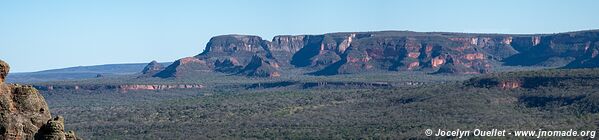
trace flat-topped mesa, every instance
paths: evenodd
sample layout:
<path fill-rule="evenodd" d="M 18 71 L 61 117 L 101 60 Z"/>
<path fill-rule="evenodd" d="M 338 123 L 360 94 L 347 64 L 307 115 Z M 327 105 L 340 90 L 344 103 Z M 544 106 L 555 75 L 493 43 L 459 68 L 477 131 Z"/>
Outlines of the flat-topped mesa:
<path fill-rule="evenodd" d="M 300 68 L 306 70 L 315 75 L 329 75 L 358 73 L 370 71 L 424 71 L 436 73 L 471 74 L 485 73 L 493 70 L 496 65 L 537 65 L 564 66 L 569 63 L 568 67 L 576 68 L 585 67 L 599 67 L 599 34 L 599 30 L 591 30 L 569 33 L 520 35 L 429 32 L 392 31 L 370 32 L 331 33 L 320 35 L 287 35 L 275 36 L 271 41 L 267 41 L 257 36 L 245 35 L 226 35 L 213 37 L 207 45 L 205 51 L 195 57 L 182 59 L 189 63 L 183 64 L 175 63 L 161 72 L 169 77 L 176 76 L 184 71 L 188 73 L 209 71 L 239 74 L 250 64 L 254 55 L 261 56 L 262 61 L 275 63 L 286 69 Z"/>
<path fill-rule="evenodd" d="M 206 46 L 206 50 L 202 53 L 195 57 L 202 58 L 202 56 L 227 55 L 241 55 L 245 53 L 266 53 L 268 46 L 270 42 L 267 41 L 258 36 L 248 35 L 220 35 L 222 36 L 217 36 L 210 39 L 210 40 Z"/>
<path fill-rule="evenodd" d="M 213 37 L 206 46 L 206 50 L 200 54 L 193 57 L 189 57 L 178 60 L 163 70 L 154 75 L 154 77 L 160 77 L 164 78 L 173 77 L 185 77 L 185 75 L 191 75 L 198 72 L 220 72 L 234 74 L 238 74 L 245 70 L 244 68 L 251 63 L 253 56 L 257 55 L 261 56 L 263 61 L 272 63 L 278 65 L 269 48 L 271 43 L 257 36 L 247 35 L 224 35 Z M 255 75 L 247 75 L 250 76 L 257 76 Z"/>
<path fill-rule="evenodd" d="M 213 37 L 207 45 L 205 51 L 196 57 L 200 59 L 213 59 L 216 57 L 218 60 L 223 61 L 231 58 L 222 58 L 222 56 L 229 56 L 233 57 L 243 65 L 247 64 L 253 55 L 256 54 L 266 56 L 266 59 L 275 59 L 284 63 L 283 65 L 287 64 L 291 64 L 299 67 L 319 65 L 329 65 L 328 60 L 320 60 L 323 58 L 336 58 L 346 50 L 350 45 L 352 41 L 356 37 L 356 33 L 334 33 L 336 34 L 314 35 L 297 35 L 293 36 L 289 35 L 275 36 L 272 40 L 272 42 L 264 40 L 258 36 L 244 35 L 226 35 Z"/>

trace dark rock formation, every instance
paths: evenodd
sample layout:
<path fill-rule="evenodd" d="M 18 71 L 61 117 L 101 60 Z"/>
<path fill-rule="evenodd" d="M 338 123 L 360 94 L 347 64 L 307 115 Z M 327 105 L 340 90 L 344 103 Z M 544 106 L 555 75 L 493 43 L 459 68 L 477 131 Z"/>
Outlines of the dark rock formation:
<path fill-rule="evenodd" d="M 599 56 L 598 58 L 599 52 L 599 41 L 594 41 L 593 43 L 589 42 L 586 44 L 585 45 L 584 50 L 584 54 L 578 57 L 572 62 L 566 66 L 564 67 L 567 68 L 594 68 L 599 67 Z"/>
<path fill-rule="evenodd" d="M 321 68 L 329 65 L 341 59 L 340 57 L 350 45 L 356 38 L 356 33 L 337 33 L 335 34 L 331 34 L 312 36 L 304 36 L 304 41 L 302 45 L 299 50 L 292 55 L 292 59 L 288 62 L 297 67 L 310 67 Z M 273 43 L 274 46 L 278 44 Z"/>
<path fill-rule="evenodd" d="M 45 129 L 40 129 L 45 126 L 50 125 L 57 125 L 64 126 L 63 122 L 54 122 L 50 124 L 51 117 L 48 106 L 43 97 L 38 92 L 36 89 L 30 86 L 16 85 L 7 85 L 3 83 L 4 79 L 9 71 L 8 65 L 4 62 L 0 60 L 0 81 L 3 81 L 0 84 L 0 139 L 13 139 L 17 140 L 26 139 L 40 139 L 63 140 L 67 138 L 64 132 L 64 127 L 61 127 L 59 132 L 59 128 L 55 128 L 56 131 L 45 131 Z M 36 137 L 39 136 L 44 136 L 46 135 L 60 135 L 65 137 L 55 138 L 57 137 Z M 69 140 L 77 138 L 73 133 L 69 133 Z"/>
<path fill-rule="evenodd" d="M 215 71 L 227 73 L 235 73 L 242 69 L 243 67 L 240 63 L 236 58 L 227 58 L 223 60 L 216 60 L 214 64 L 215 70 Z"/>
<path fill-rule="evenodd" d="M 241 35 L 230 35 L 218 36 L 211 39 L 204 52 L 192 58 L 180 59 L 193 63 L 186 65 L 175 63 L 155 76 L 160 77 L 173 77 L 182 76 L 182 73 L 207 72 L 221 72 L 235 74 L 244 74 L 248 76 L 258 76 L 244 71 L 253 59 L 254 55 L 261 56 L 262 61 L 278 64 L 281 68 L 275 67 L 273 71 L 278 71 L 282 68 L 300 68 L 307 70 L 316 75 L 329 75 L 359 73 L 369 71 L 408 71 L 419 70 L 437 73 L 468 74 L 486 73 L 493 70 L 495 66 L 501 65 L 548 66 L 565 66 L 569 64 L 566 68 L 576 68 L 595 67 L 599 66 L 599 58 L 596 57 L 599 52 L 599 30 L 552 34 L 519 35 L 499 34 L 481 34 L 459 33 L 394 31 L 339 33 L 332 33 L 321 35 L 299 35 L 293 36 L 287 35 L 274 37 L 272 41 L 267 41 L 257 36 Z"/>
<path fill-rule="evenodd" d="M 238 73 L 237 74 L 249 76 L 262 77 L 277 77 L 281 76 L 279 71 L 278 70 L 279 65 L 275 62 L 267 60 L 260 56 L 256 55 L 254 56 L 253 56 L 251 61 Z"/>

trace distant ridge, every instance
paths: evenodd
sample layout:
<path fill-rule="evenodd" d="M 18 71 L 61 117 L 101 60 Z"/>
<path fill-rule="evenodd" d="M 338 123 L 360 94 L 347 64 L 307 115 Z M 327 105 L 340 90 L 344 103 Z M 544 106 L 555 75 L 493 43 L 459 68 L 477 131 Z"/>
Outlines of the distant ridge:
<path fill-rule="evenodd" d="M 148 63 L 130 63 L 128 64 L 107 64 L 103 65 L 83 66 L 55 69 L 39 71 L 35 72 L 13 73 L 7 77 L 7 81 L 11 83 L 20 83 L 43 82 L 50 81 L 69 80 L 73 80 L 90 78 L 94 78 L 98 76 L 98 74 L 106 76 L 115 75 L 124 75 L 140 73 Z M 172 62 L 164 62 L 160 65 L 170 65 Z"/>

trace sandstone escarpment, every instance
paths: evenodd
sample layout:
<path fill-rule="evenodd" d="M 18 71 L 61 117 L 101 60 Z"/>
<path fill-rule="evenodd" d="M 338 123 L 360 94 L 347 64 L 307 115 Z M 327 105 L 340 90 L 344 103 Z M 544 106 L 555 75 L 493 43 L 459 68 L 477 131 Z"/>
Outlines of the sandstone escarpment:
<path fill-rule="evenodd" d="M 567 68 L 576 68 L 595 67 L 599 66 L 598 50 L 599 30 L 554 34 L 519 35 L 499 34 L 481 34 L 433 32 L 427 33 L 402 31 L 330 33 L 321 35 L 290 35 L 276 36 L 270 42 L 257 36 L 241 35 L 225 35 L 212 38 L 206 47 L 205 51 L 194 57 L 184 58 L 168 67 L 154 76 L 159 77 L 183 77 L 184 73 L 209 72 L 220 72 L 234 74 L 244 74 L 248 76 L 259 76 L 247 72 L 248 65 L 252 62 L 254 55 L 260 56 L 263 61 L 280 66 L 281 68 L 273 67 L 275 72 L 281 69 L 303 69 L 309 73 L 319 75 L 327 75 L 360 73 L 370 71 L 426 71 L 434 73 L 469 74 L 487 73 L 494 70 L 497 65 L 521 65 L 564 66 L 568 64 Z M 179 63 L 184 61 L 189 63 Z"/>
<path fill-rule="evenodd" d="M 226 35 L 221 36 L 213 37 L 207 45 L 204 52 L 194 57 L 189 57 L 178 60 L 164 70 L 154 75 L 156 77 L 160 77 L 164 78 L 171 77 L 179 77 L 200 72 L 220 72 L 234 74 L 244 74 L 247 76 L 256 76 L 261 77 L 265 76 L 270 77 L 277 77 L 268 75 L 278 75 L 278 70 L 279 64 L 273 56 L 271 49 L 279 54 L 283 52 L 293 51 L 294 50 L 288 47 L 271 48 L 270 42 L 263 40 L 259 37 L 255 36 L 237 35 Z M 254 62 L 254 56 L 260 56 L 260 62 Z M 268 64 L 260 65 L 264 62 Z"/>
<path fill-rule="evenodd" d="M 328 65 L 340 60 L 340 56 L 349 48 L 352 42 L 362 36 L 355 33 L 334 33 L 336 34 L 314 35 L 310 36 L 306 36 L 304 42 L 303 46 L 297 52 L 293 54 L 292 58 L 289 63 L 297 67 L 304 67 L 321 68 Z"/>
<path fill-rule="evenodd" d="M 315 74 L 328 75 L 354 73 L 376 70 L 393 70 L 397 71 L 408 70 L 436 70 L 440 73 L 449 73 L 464 74 L 483 73 L 493 65 L 490 61 L 497 61 L 498 59 L 494 58 L 492 54 L 487 52 L 482 49 L 488 45 L 489 41 L 481 43 L 475 38 L 470 37 L 458 38 L 452 38 L 444 36 L 429 36 L 425 35 L 421 36 L 386 36 L 374 34 L 372 37 L 362 39 L 355 41 L 352 45 L 343 55 L 342 61 L 338 61 L 337 64 L 328 66 L 324 69 L 316 72 Z M 459 68 L 459 70 L 454 69 Z"/>
<path fill-rule="evenodd" d="M 578 58 L 564 67 L 566 68 L 592 68 L 599 67 L 599 56 L 598 58 L 599 52 L 599 41 L 595 41 L 594 43 L 588 42 L 585 45 L 584 49 L 584 53 L 582 56 L 576 57 Z"/>
<path fill-rule="evenodd" d="M 74 133 L 64 133 L 64 127 L 51 129 L 54 131 L 45 131 L 44 127 L 50 125 L 64 125 L 64 121 L 52 124 L 48 121 L 51 117 L 48 106 L 43 97 L 38 92 L 36 89 L 30 86 L 16 85 L 8 85 L 3 83 L 5 78 L 9 71 L 8 65 L 4 62 L 0 60 L 0 139 L 15 139 L 13 140 L 36 139 L 65 140 L 69 135 L 68 140 L 77 139 Z M 45 136 L 47 135 L 66 136 L 64 137 L 38 137 L 41 136 Z"/>
<path fill-rule="evenodd" d="M 440 68 L 434 73 L 440 73 L 459 74 L 473 74 L 484 73 L 488 72 L 485 70 L 487 70 L 484 66 L 485 64 L 480 64 L 485 62 L 477 61 L 473 61 L 469 62 L 472 64 L 467 64 L 462 63 L 459 59 L 449 58 L 448 57 L 447 62 L 446 62 L 440 66 Z M 483 66 L 482 69 L 478 66 Z M 474 63 L 480 63 L 478 64 L 473 64 Z M 466 59 L 469 60 L 473 60 L 471 59 Z"/>
<path fill-rule="evenodd" d="M 519 43 L 516 48 L 520 51 L 520 53 L 505 59 L 506 65 L 512 65 L 531 66 L 535 65 L 552 66 L 566 66 L 570 68 L 596 67 L 594 60 L 593 53 L 599 45 L 599 30 L 593 30 L 591 31 L 585 31 L 564 33 L 547 35 L 540 35 L 522 39 L 525 42 L 528 40 L 529 43 Z"/>

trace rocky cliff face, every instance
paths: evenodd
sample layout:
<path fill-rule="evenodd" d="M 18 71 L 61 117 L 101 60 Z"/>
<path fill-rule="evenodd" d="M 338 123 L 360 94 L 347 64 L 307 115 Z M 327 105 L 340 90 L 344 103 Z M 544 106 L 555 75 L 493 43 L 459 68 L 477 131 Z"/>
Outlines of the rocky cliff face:
<path fill-rule="evenodd" d="M 354 73 L 376 70 L 392 70 L 396 71 L 409 70 L 435 70 L 439 73 L 457 73 L 461 74 L 480 73 L 484 73 L 492 66 L 491 62 L 501 60 L 504 56 L 506 52 L 499 52 L 494 50 L 503 50 L 492 48 L 506 46 L 503 41 L 506 38 L 498 37 L 492 38 L 468 36 L 464 37 L 440 35 L 424 33 L 405 35 L 390 35 L 378 33 L 372 33 L 369 37 L 360 39 L 353 42 L 349 48 L 342 54 L 342 60 L 330 65 L 319 71 L 315 72 L 316 74 L 327 75 Z M 440 71 L 441 67 L 445 68 Z"/>
<path fill-rule="evenodd" d="M 9 71 L 9 66 L 4 62 L 0 60 L 0 139 L 12 139 L 16 140 L 29 139 L 39 139 L 62 140 L 69 138 L 69 140 L 77 139 L 73 132 L 65 133 L 64 130 L 64 122 L 50 122 L 51 116 L 47 105 L 43 97 L 38 92 L 36 89 L 30 86 L 16 85 L 10 85 L 4 84 L 4 80 Z M 50 126 L 63 126 L 61 127 L 53 127 L 47 128 Z M 53 136 L 51 137 L 45 137 L 47 136 Z"/>
<path fill-rule="evenodd" d="M 531 66 L 535 65 L 554 66 L 563 66 L 567 65 L 571 68 L 590 67 L 596 67 L 596 52 L 599 45 L 599 30 L 593 30 L 589 31 L 584 31 L 545 35 L 538 35 L 530 37 L 523 37 L 518 39 L 519 43 L 514 46 L 521 52 L 512 56 L 505 60 L 506 65 L 512 65 Z M 520 39 L 525 42 L 530 39 L 530 43 L 521 43 Z"/>
<path fill-rule="evenodd" d="M 176 61 L 164 70 L 154 75 L 156 77 L 161 77 L 165 78 L 170 77 L 178 77 L 196 73 L 197 72 L 221 72 L 233 74 L 238 74 L 250 76 L 265 77 L 276 77 L 278 74 L 278 61 L 274 57 L 271 51 L 271 43 L 257 36 L 237 35 L 226 35 L 212 38 L 208 44 L 205 51 L 197 56 L 184 58 Z M 279 48 L 272 50 L 278 53 L 290 51 L 290 48 Z"/>
<path fill-rule="evenodd" d="M 273 77 L 267 74 L 256 74 L 247 71 L 248 65 L 253 64 L 254 56 L 260 57 L 261 61 L 267 62 L 266 66 L 261 73 L 280 73 L 280 68 L 299 68 L 308 70 L 312 74 L 321 75 L 349 74 L 370 71 L 403 71 L 422 70 L 436 73 L 469 74 L 485 73 L 493 70 L 496 65 L 520 65 L 529 66 L 534 65 L 555 66 L 582 67 L 599 67 L 598 50 L 599 30 L 577 32 L 554 34 L 524 35 L 494 34 L 442 33 L 427 33 L 403 31 L 336 33 L 317 35 L 276 36 L 270 42 L 256 36 L 238 35 L 225 35 L 212 38 L 206 47 L 205 51 L 197 56 L 178 60 L 188 62 L 184 64 L 176 63 L 154 76 L 161 77 L 176 77 L 182 73 L 205 72 L 221 72 L 251 76 Z"/>

